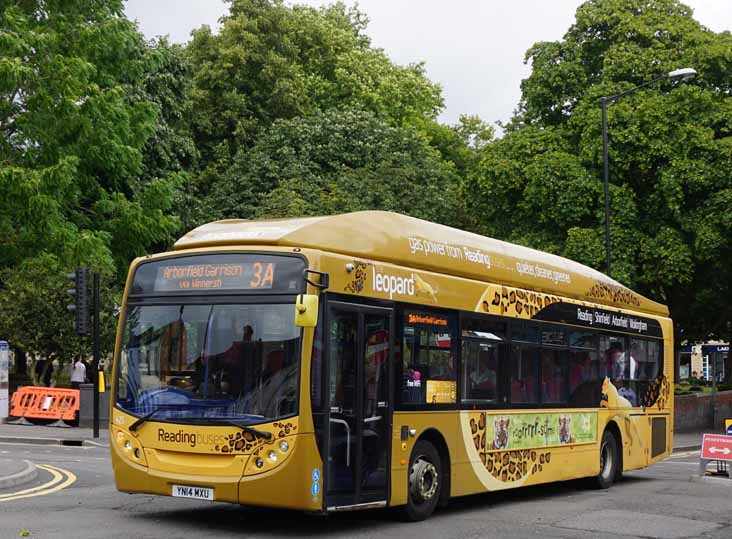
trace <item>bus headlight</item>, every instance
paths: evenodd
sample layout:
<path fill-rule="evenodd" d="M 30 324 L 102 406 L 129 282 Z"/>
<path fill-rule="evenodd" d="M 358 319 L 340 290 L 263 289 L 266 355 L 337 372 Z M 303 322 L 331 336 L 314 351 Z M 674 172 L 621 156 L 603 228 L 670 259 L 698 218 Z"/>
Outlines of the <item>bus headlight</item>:
<path fill-rule="evenodd" d="M 132 445 L 130 441 L 128 440 L 126 440 L 124 444 L 124 446 L 125 450 L 129 452 L 132 448 Z"/>
<path fill-rule="evenodd" d="M 257 468 L 262 468 L 264 464 L 264 460 L 261 458 L 257 458 L 255 462 Z"/>
<path fill-rule="evenodd" d="M 271 450 L 268 454 L 268 459 L 273 463 L 277 461 L 277 455 L 275 451 Z"/>
<path fill-rule="evenodd" d="M 280 451 L 283 452 L 283 453 L 288 451 L 289 447 L 289 445 L 287 441 L 284 440 L 280 442 L 279 447 Z"/>

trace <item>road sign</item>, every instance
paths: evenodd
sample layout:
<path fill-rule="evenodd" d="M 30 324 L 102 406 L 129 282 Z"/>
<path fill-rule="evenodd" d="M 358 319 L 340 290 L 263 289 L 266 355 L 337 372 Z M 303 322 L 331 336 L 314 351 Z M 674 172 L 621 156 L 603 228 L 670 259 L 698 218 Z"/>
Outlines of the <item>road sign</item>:
<path fill-rule="evenodd" d="M 712 434 L 705 433 L 703 436 L 701 459 L 712 460 L 717 460 L 732 461 L 732 436 Z"/>
<path fill-rule="evenodd" d="M 730 418 L 726 419 L 725 420 L 725 434 L 728 435 L 732 435 L 732 419 L 728 419 Z"/>

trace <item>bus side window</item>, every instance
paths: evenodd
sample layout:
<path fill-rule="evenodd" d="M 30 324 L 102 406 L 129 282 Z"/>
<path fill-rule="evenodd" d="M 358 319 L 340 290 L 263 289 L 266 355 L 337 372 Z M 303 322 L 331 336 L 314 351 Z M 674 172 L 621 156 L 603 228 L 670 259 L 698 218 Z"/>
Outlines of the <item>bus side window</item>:
<path fill-rule="evenodd" d="M 652 393 L 648 393 L 658 376 L 663 372 L 662 367 L 662 347 L 659 341 L 636 338 L 631 338 L 630 342 L 631 362 L 635 367 L 631 375 L 631 379 L 630 383 L 634 390 L 638 398 L 638 405 L 649 406 L 654 404 Z"/>
<path fill-rule="evenodd" d="M 476 404 L 480 402 L 493 403 L 499 400 L 501 388 L 500 380 L 506 329 L 506 323 L 478 319 L 468 318 L 462 321 L 461 385 L 462 389 L 461 401 Z"/>
<path fill-rule="evenodd" d="M 511 335 L 512 345 L 510 399 L 510 403 L 539 403 L 539 334 L 536 326 L 516 323 L 511 326 Z"/>
<path fill-rule="evenodd" d="M 635 378 L 638 366 L 627 344 L 628 339 L 623 336 L 609 335 L 601 335 L 601 343 L 600 347 L 606 369 L 607 376 L 618 391 L 618 395 L 623 399 L 625 399 L 630 406 L 634 407 L 638 405 L 638 395 L 636 391 L 636 387 Z"/>
<path fill-rule="evenodd" d="M 663 373 L 663 367 L 662 342 L 652 340 L 647 343 L 648 347 L 647 360 L 645 371 L 646 380 L 653 380 Z"/>
<path fill-rule="evenodd" d="M 566 350 L 550 348 L 542 348 L 541 353 L 541 377 L 542 403 L 563 403 L 567 402 L 567 385 Z"/>
<path fill-rule="evenodd" d="M 413 312 L 405 311 L 402 351 L 402 378 L 401 403 L 406 404 L 440 404 L 456 402 L 457 368 L 455 357 L 456 348 L 455 329 L 455 317 L 422 312 Z"/>
<path fill-rule="evenodd" d="M 604 370 L 599 361 L 597 348 L 598 344 L 598 337 L 596 332 L 584 330 L 569 331 L 568 337 L 569 351 L 569 401 L 572 406 L 581 407 L 596 407 L 599 403 L 598 399 L 604 378 L 601 374 Z"/>
<path fill-rule="evenodd" d="M 538 355 L 539 349 L 537 345 L 521 344 L 513 344 L 512 349 L 511 388 L 511 403 L 538 403 Z"/>

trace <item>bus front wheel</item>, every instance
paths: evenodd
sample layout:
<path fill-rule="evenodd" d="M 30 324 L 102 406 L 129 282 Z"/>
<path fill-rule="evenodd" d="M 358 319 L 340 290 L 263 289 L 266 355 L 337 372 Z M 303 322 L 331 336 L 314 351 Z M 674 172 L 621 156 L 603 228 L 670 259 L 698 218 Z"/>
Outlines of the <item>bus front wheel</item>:
<path fill-rule="evenodd" d="M 442 482 L 442 466 L 440 456 L 436 448 L 429 441 L 421 440 L 415 444 L 410 461 L 408 483 L 408 496 L 407 503 L 404 509 L 404 516 L 411 521 L 421 521 L 430 516 L 439 502 Z"/>
<path fill-rule="evenodd" d="M 603 434 L 600 449 L 600 470 L 598 475 L 595 480 L 595 486 L 600 489 L 607 489 L 612 485 L 618 473 L 619 457 L 618 443 L 616 437 L 607 429 Z"/>

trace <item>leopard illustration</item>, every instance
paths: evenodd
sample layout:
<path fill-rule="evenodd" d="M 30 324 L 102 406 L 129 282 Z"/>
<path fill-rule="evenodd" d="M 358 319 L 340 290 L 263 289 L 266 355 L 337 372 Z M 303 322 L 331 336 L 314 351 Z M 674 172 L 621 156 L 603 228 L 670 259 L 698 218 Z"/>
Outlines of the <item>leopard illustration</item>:
<path fill-rule="evenodd" d="M 513 316 L 528 319 L 532 318 L 544 308 L 554 303 L 561 302 L 560 298 L 546 294 L 527 291 L 510 287 L 502 286 L 491 286 L 482 297 L 487 298 L 482 301 L 482 310 L 487 313 Z"/>
<path fill-rule="evenodd" d="M 516 450 L 494 450 L 493 446 L 500 435 L 495 435 L 493 442 L 486 443 L 486 413 L 481 413 L 476 417 L 470 418 L 470 425 L 474 443 L 484 467 L 493 477 L 503 482 L 515 482 L 529 475 L 543 472 L 551 462 L 552 455 L 550 451 L 543 451 L 530 449 Z M 499 418 L 506 420 L 504 427 L 508 429 L 508 418 Z M 497 424 L 498 419 L 494 419 L 494 425 Z M 505 442 L 508 444 L 508 437 Z"/>
<path fill-rule="evenodd" d="M 594 300 L 599 299 L 606 299 L 614 303 L 619 303 L 631 306 L 639 307 L 641 304 L 640 297 L 635 294 L 624 286 L 604 282 L 595 280 L 593 286 L 586 292 L 586 296 Z"/>
<path fill-rule="evenodd" d="M 355 294 L 359 294 L 363 291 L 367 275 L 367 269 L 370 263 L 354 260 L 353 264 L 355 268 L 354 279 L 344 287 L 344 291 L 350 292 Z"/>
<path fill-rule="evenodd" d="M 659 375 L 648 385 L 640 400 L 641 406 L 646 407 L 657 405 L 659 409 L 665 408 L 670 395 L 670 385 L 667 378 L 663 375 Z"/>
<path fill-rule="evenodd" d="M 297 425 L 290 422 L 275 422 L 271 425 L 275 430 L 279 429 L 268 441 L 264 438 L 255 436 L 252 432 L 245 431 L 227 435 L 223 444 L 214 446 L 214 451 L 226 454 L 252 451 L 257 455 L 264 445 L 272 445 L 276 439 L 284 437 L 292 433 L 294 434 L 297 429 Z"/>

